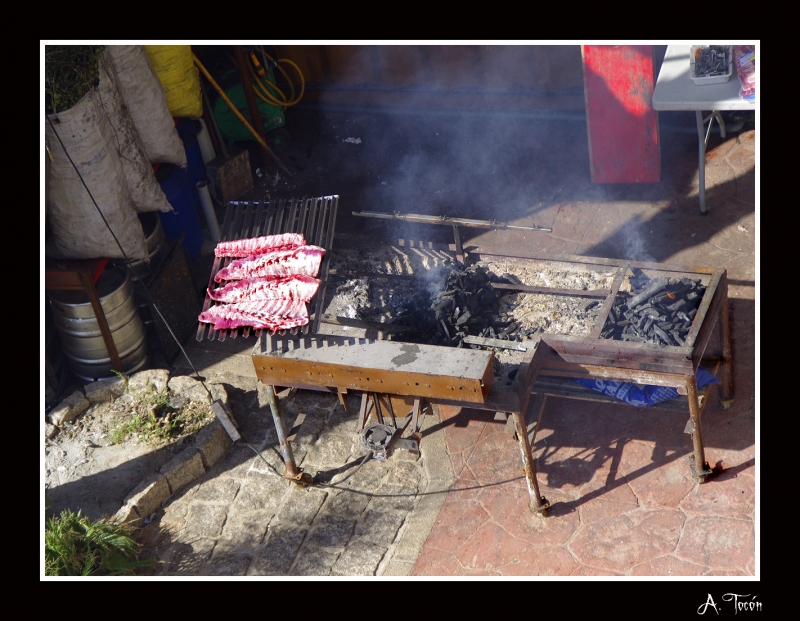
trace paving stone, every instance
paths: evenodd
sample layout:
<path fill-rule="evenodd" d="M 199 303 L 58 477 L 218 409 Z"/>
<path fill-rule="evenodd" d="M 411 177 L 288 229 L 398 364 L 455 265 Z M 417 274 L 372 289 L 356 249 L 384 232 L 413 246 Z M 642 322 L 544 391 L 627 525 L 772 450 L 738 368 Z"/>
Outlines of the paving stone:
<path fill-rule="evenodd" d="M 325 426 L 327 416 L 327 412 L 321 409 L 307 410 L 303 409 L 306 415 L 295 438 L 295 443 L 301 443 L 310 445 L 315 443 L 319 438 Z M 298 415 L 293 413 L 287 416 L 287 434 L 291 432 L 291 426 Z"/>
<path fill-rule="evenodd" d="M 210 478 L 200 484 L 193 496 L 193 500 L 202 503 L 227 505 L 232 502 L 241 485 L 241 481 L 236 479 L 228 478 Z"/>
<path fill-rule="evenodd" d="M 353 438 L 332 434 L 323 434 L 316 445 L 314 444 L 307 457 L 307 462 L 321 469 L 334 468 L 341 466 L 349 462 L 353 451 L 354 442 Z"/>
<path fill-rule="evenodd" d="M 412 510 L 416 503 L 417 488 L 404 485 L 393 485 L 381 484 L 375 491 L 369 505 L 370 509 L 386 511 L 392 510 L 408 512 Z"/>
<path fill-rule="evenodd" d="M 327 492 L 318 489 L 301 487 L 296 485 L 292 485 L 287 498 L 283 506 L 280 511 L 281 520 L 290 522 L 301 525 L 310 525 L 322 505 L 328 496 Z"/>
<path fill-rule="evenodd" d="M 338 558 L 331 570 L 330 575 L 339 576 L 374 576 L 383 558 L 388 550 L 387 547 L 362 541 L 355 541 L 346 547 L 344 551 Z"/>
<path fill-rule="evenodd" d="M 669 555 L 647 561 L 647 562 L 634 566 L 630 574 L 636 576 L 668 576 L 691 575 L 702 575 L 707 571 L 705 567 Z"/>
<path fill-rule="evenodd" d="M 250 555 L 218 551 L 220 544 L 218 544 L 211 559 L 206 565 L 202 574 L 213 576 L 241 576 L 246 575 L 249 567 L 253 559 Z"/>
<path fill-rule="evenodd" d="M 340 551 L 330 551 L 304 547 L 298 554 L 289 574 L 295 576 L 326 576 L 330 575 L 331 569 L 340 555 Z"/>
<path fill-rule="evenodd" d="M 391 465 L 384 461 L 370 458 L 359 467 L 366 454 L 366 449 L 364 449 L 364 454 L 357 454 L 354 459 L 349 462 L 355 464 L 349 469 L 343 471 L 332 479 L 332 484 L 350 489 L 368 492 L 374 492 L 391 469 Z"/>
<path fill-rule="evenodd" d="M 677 507 L 680 502 L 696 485 L 692 478 L 688 461 L 684 458 L 676 460 L 666 464 L 661 464 L 654 468 L 639 475 L 627 476 L 626 480 L 642 505 L 646 507 Z"/>
<path fill-rule="evenodd" d="M 754 522 L 720 517 L 692 517 L 687 520 L 674 556 L 715 569 L 722 569 L 726 570 L 745 567 L 754 555 Z"/>
<path fill-rule="evenodd" d="M 422 475 L 420 468 L 412 462 L 404 461 L 395 463 L 388 469 L 388 473 L 385 482 L 390 485 L 396 484 L 399 485 L 418 486 Z"/>
<path fill-rule="evenodd" d="M 211 472 L 219 476 L 243 479 L 249 471 L 254 460 L 258 458 L 248 446 L 244 445 L 233 445 L 217 463 Z"/>
<path fill-rule="evenodd" d="M 702 485 L 698 485 L 684 497 L 679 506 L 687 514 L 702 514 L 743 519 L 752 519 L 755 508 L 755 480 L 749 476 L 732 474 L 724 471 Z"/>
<path fill-rule="evenodd" d="M 443 505 L 432 530 L 425 545 L 425 549 L 434 549 L 451 552 L 455 552 L 458 547 L 470 534 L 474 532 L 483 524 L 489 520 L 489 515 L 481 504 L 474 500 L 461 501 L 456 499 L 456 494 L 450 494 Z"/>
<path fill-rule="evenodd" d="M 368 511 L 358 523 L 354 536 L 357 539 L 376 544 L 389 544 L 393 543 L 397 534 L 405 520 L 405 515 L 393 512 L 372 511 Z"/>
<path fill-rule="evenodd" d="M 176 575 L 199 575 L 202 569 L 210 555 L 215 545 L 215 541 L 208 539 L 199 538 L 197 539 L 173 543 L 170 547 L 170 553 L 169 574 Z"/>
<path fill-rule="evenodd" d="M 160 471 L 167 479 L 172 493 L 176 492 L 183 487 L 205 474 L 205 470 L 201 454 L 193 446 L 186 449 L 171 459 L 162 467 Z"/>
<path fill-rule="evenodd" d="M 186 537 L 190 538 L 197 537 L 215 538 L 220 536 L 226 519 L 226 507 L 223 506 L 203 504 L 192 502 L 189 507 L 186 518 Z"/>
<path fill-rule="evenodd" d="M 358 417 L 358 404 L 360 400 L 351 396 L 348 400 L 350 408 L 347 412 L 339 406 L 329 413 L 326 422 L 323 435 L 329 433 L 333 433 L 345 436 L 356 436 Z"/>
<path fill-rule="evenodd" d="M 259 512 L 274 514 L 288 488 L 292 483 L 273 475 L 263 474 L 251 470 L 244 481 L 234 501 L 232 506 L 235 511 L 240 513 Z"/>
<path fill-rule="evenodd" d="M 254 458 L 252 462 L 252 470 L 262 473 L 266 473 L 271 471 L 267 463 L 271 465 L 273 470 L 278 473 L 282 474 L 285 469 L 285 464 L 281 453 L 279 444 L 276 443 L 268 445 L 261 449 L 261 453 L 263 460 L 250 451 Z M 295 465 L 299 467 L 303 465 L 307 451 L 306 447 L 302 445 L 291 443 L 292 454 L 294 457 Z M 311 468 L 312 475 L 316 472 L 316 468 Z"/>
<path fill-rule="evenodd" d="M 214 421 L 202 428 L 195 436 L 195 447 L 201 452 L 205 467 L 210 470 L 225 454 L 231 446 L 232 442 L 230 437 L 218 421 Z"/>
<path fill-rule="evenodd" d="M 580 528 L 568 545 L 576 559 L 583 564 L 605 570 L 627 572 L 635 565 L 674 551 L 680 537 L 685 517 L 681 512 L 674 510 L 660 509 L 648 511 L 642 510 L 630 512 L 616 517 L 602 519 Z"/>
<path fill-rule="evenodd" d="M 161 504 L 171 494 L 166 476 L 159 473 L 153 473 L 149 475 L 127 495 L 122 504 L 128 504 L 136 506 L 138 512 L 143 518 L 148 516 L 160 508 Z"/>
<path fill-rule="evenodd" d="M 252 575 L 287 575 L 293 559 L 307 533 L 308 529 L 291 524 L 286 524 L 279 522 L 269 526 L 267 540 L 258 553 L 248 572 Z"/>
<path fill-rule="evenodd" d="M 237 547 L 247 547 L 254 548 L 262 543 L 268 528 L 270 518 L 266 515 L 256 515 L 252 516 L 235 514 L 237 515 L 229 515 L 225 523 L 222 536 L 226 541 L 226 545 Z"/>
<path fill-rule="evenodd" d="M 335 548 L 340 548 L 345 546 L 353 533 L 356 521 L 345 517 L 326 513 L 322 513 L 315 522 L 313 529 L 309 535 L 305 545 L 313 549 L 320 547 Z"/>
<path fill-rule="evenodd" d="M 356 493 L 345 490 L 334 490 L 331 494 L 324 508 L 324 512 L 353 518 L 357 518 L 363 513 L 371 499 L 371 495 L 364 493 Z"/>
<path fill-rule="evenodd" d="M 579 566 L 572 557 L 564 548 L 560 547 L 541 547 L 513 557 L 508 563 L 499 565 L 497 571 L 504 576 L 554 576 L 573 575 Z"/>
<path fill-rule="evenodd" d="M 114 377 L 91 382 L 83 386 L 86 398 L 93 403 L 102 402 L 106 402 L 119 397 L 125 392 L 126 386 L 126 382 L 124 378 L 118 377 Z"/>

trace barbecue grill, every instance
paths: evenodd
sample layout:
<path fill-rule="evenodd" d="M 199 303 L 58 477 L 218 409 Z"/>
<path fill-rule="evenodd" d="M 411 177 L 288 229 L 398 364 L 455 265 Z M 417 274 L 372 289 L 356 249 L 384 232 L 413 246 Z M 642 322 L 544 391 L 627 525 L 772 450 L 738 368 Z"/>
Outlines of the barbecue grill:
<path fill-rule="evenodd" d="M 304 232 L 308 239 L 327 250 L 320 274 L 322 282 L 310 323 L 305 329 L 261 334 L 251 356 L 258 380 L 267 387 L 288 476 L 299 478 L 274 392 L 275 386 L 325 391 L 336 394 L 345 406 L 347 394 L 361 395 L 358 431 L 369 446 L 368 432 L 374 427 L 383 456 L 399 446 L 418 452 L 426 405 L 450 405 L 496 412 L 500 418 L 511 417 L 528 486 L 531 510 L 546 516 L 550 505 L 539 491 L 531 450 L 548 396 L 595 400 L 608 399 L 565 378 L 583 377 L 675 387 L 683 398 L 666 406 L 689 412 L 685 431 L 692 436 L 693 450 L 689 458 L 693 476 L 700 484 L 712 473 L 705 458 L 700 419 L 710 387 L 701 395 L 694 377 L 700 364 L 721 372 L 721 403 L 726 409 L 733 400 L 731 345 L 728 324 L 727 276 L 725 270 L 574 256 L 533 255 L 518 251 L 512 254 L 497 249 L 434 244 L 426 245 L 471 260 L 495 257 L 514 262 L 562 265 L 615 271 L 609 290 L 578 291 L 551 287 L 515 287 L 519 290 L 603 300 L 592 330 L 588 336 L 545 334 L 522 343 L 470 337 L 469 344 L 514 349 L 518 366 L 512 382 L 493 381 L 493 351 L 413 344 L 390 340 L 353 338 L 318 333 L 330 257 L 338 197 L 329 197 L 272 206 L 230 203 L 223 227 L 226 240 L 286 232 Z M 634 272 L 654 278 L 693 279 L 706 288 L 681 347 L 607 339 L 601 336 L 622 284 Z M 719 336 L 720 351 L 716 358 L 704 358 L 715 329 Z M 379 426 L 366 427 L 370 417 L 374 417 Z M 255 225 L 245 225 L 255 209 Z M 399 240 L 399 246 L 414 246 L 414 242 Z M 211 276 L 222 266 L 218 258 Z"/>

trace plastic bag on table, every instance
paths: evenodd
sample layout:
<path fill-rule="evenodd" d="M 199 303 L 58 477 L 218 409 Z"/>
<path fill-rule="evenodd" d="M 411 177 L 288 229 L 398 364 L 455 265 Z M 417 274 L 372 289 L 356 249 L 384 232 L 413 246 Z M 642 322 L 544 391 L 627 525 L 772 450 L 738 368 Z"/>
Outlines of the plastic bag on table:
<path fill-rule="evenodd" d="M 755 101 L 756 79 L 755 50 L 755 46 L 751 45 L 733 46 L 733 58 L 739 80 L 741 85 L 740 94 L 740 98 L 750 101 Z"/>

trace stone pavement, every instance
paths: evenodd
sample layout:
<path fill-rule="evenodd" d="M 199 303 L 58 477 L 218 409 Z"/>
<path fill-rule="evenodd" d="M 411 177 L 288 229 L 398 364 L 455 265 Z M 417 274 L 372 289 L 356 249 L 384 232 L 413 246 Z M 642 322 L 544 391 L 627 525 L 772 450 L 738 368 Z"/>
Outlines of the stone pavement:
<path fill-rule="evenodd" d="M 252 379 L 229 375 L 225 377 L 235 418 L 243 436 L 266 458 L 266 464 L 244 442 L 238 441 L 221 461 L 194 484 L 173 496 L 142 531 L 143 558 L 156 558 L 155 575 L 270 576 L 356 576 L 409 574 L 452 482 L 453 472 L 445 453 L 442 433 L 425 443 L 419 461 L 400 450 L 387 461 L 369 459 L 360 466 L 366 453 L 355 432 L 358 402 L 351 398 L 347 412 L 333 395 L 301 391 L 280 401 L 282 410 L 289 424 L 300 414 L 306 414 L 293 446 L 297 464 L 310 474 L 326 473 L 327 487 L 303 488 L 276 475 L 284 470 L 269 408 Z M 439 422 L 434 413 L 426 418 L 425 429 Z"/>

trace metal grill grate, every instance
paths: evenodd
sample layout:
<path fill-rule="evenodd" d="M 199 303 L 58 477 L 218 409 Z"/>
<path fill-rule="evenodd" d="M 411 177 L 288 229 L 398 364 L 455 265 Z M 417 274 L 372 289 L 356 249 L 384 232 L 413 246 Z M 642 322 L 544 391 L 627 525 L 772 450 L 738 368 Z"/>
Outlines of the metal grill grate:
<path fill-rule="evenodd" d="M 288 332 L 292 334 L 318 332 L 327 281 L 339 196 L 334 195 L 314 198 L 296 199 L 285 199 L 274 201 L 229 201 L 221 229 L 221 240 L 226 241 L 286 233 L 302 233 L 308 244 L 322 247 L 326 251 L 317 277 L 322 281 L 316 296 L 308 305 L 309 323 L 301 328 L 279 331 L 282 335 Z M 237 338 L 240 331 L 243 337 L 248 337 L 251 331 L 249 327 L 234 329 L 215 330 L 213 324 L 199 323 L 196 337 L 199 342 L 204 339 L 224 341 L 226 337 Z M 228 257 L 215 257 L 207 288 L 213 290 L 227 283 L 214 283 L 214 277 L 220 269 L 227 267 L 234 258 Z M 217 303 L 211 299 L 207 292 L 202 310 L 204 312 Z M 262 330 L 252 330 L 259 337 Z"/>

